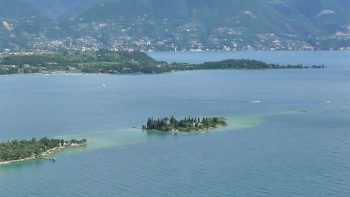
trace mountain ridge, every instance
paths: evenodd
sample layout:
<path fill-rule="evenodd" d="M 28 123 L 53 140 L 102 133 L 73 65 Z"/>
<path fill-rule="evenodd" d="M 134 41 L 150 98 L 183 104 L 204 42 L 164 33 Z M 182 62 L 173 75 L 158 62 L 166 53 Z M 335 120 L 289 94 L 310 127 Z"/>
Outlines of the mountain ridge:
<path fill-rule="evenodd" d="M 22 46 L 39 45 L 44 48 L 52 42 L 69 43 L 58 47 L 77 46 L 82 44 L 74 44 L 81 39 L 92 42 L 93 47 L 100 48 L 114 48 L 120 46 L 124 48 L 133 48 L 147 50 L 204 49 L 218 49 L 226 47 L 232 49 L 273 49 L 289 49 L 314 48 L 325 49 L 350 47 L 350 25 L 350 1 L 344 0 L 315 0 L 311 1 L 299 0 L 252 0 L 248 1 L 236 0 L 102 0 L 53 0 L 49 2 L 45 0 L 0 0 L 0 9 L 13 11 L 0 13 L 0 19 L 9 23 L 13 26 L 12 37 L 19 42 L 7 41 L 18 48 Z M 41 41 L 41 43 L 33 43 L 32 39 Z M 1 36 L 5 32 L 0 29 Z M 88 44 L 83 44 L 88 47 L 92 47 Z"/>

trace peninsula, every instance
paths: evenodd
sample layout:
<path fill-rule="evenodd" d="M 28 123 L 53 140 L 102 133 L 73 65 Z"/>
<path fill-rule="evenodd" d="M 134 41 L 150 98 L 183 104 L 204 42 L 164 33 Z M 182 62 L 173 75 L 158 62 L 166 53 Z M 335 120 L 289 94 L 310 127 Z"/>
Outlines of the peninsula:
<path fill-rule="evenodd" d="M 324 66 L 318 65 L 310 66 L 312 67 L 301 65 L 288 65 L 270 64 L 256 60 L 242 59 L 232 59 L 216 62 L 208 62 L 200 64 L 173 63 L 169 63 L 161 61 L 157 61 L 152 58 L 146 53 L 138 51 L 116 51 L 101 50 L 97 51 L 70 51 L 48 52 L 32 52 L 10 53 L 0 53 L 0 75 L 31 73 L 40 73 L 45 74 L 58 72 L 71 73 L 97 73 L 120 74 L 127 74 L 138 73 L 147 74 L 164 73 L 177 71 L 198 70 L 236 69 L 291 69 L 314 68 L 324 68 Z"/>
<path fill-rule="evenodd" d="M 210 117 L 196 118 L 190 117 L 180 120 L 178 120 L 173 116 L 169 118 L 167 117 L 159 119 L 148 118 L 147 124 L 142 127 L 143 130 L 155 131 L 168 132 L 186 132 L 205 131 L 210 130 L 216 128 L 220 126 L 226 126 L 227 124 L 226 119 L 222 117 Z"/>
<path fill-rule="evenodd" d="M 47 159 L 49 154 L 53 152 L 69 148 L 76 147 L 84 146 L 87 144 L 87 140 L 85 139 L 80 140 L 72 139 L 68 141 L 61 139 L 50 139 L 46 137 L 39 140 L 34 138 L 30 140 L 13 140 L 5 142 L 0 143 L 0 165 L 15 163 L 21 162 L 38 159 Z"/>

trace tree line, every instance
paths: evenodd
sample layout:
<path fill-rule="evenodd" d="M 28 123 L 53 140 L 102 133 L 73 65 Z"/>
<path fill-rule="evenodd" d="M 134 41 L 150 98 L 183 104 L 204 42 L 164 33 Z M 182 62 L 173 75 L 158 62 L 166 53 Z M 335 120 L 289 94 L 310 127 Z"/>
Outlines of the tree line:
<path fill-rule="evenodd" d="M 225 119 L 221 117 L 202 117 L 204 118 L 196 117 L 187 117 L 183 119 L 179 120 L 178 120 L 173 116 L 172 115 L 169 119 L 168 117 L 155 119 L 151 118 L 148 118 L 146 125 L 143 126 L 143 129 L 147 130 L 168 131 L 196 131 L 205 130 L 211 128 L 215 128 L 219 126 L 224 126 L 227 124 Z"/>
<path fill-rule="evenodd" d="M 69 146 L 73 144 L 84 144 L 88 141 L 85 139 L 79 140 L 75 139 L 72 139 L 68 141 L 61 139 L 52 139 L 45 137 L 44 138 L 38 139 L 34 138 L 30 140 L 13 140 L 5 142 L 0 143 L 0 161 L 5 161 L 22 159 L 30 157 L 38 157 L 43 153 L 51 149 L 60 147 L 65 146 Z"/>

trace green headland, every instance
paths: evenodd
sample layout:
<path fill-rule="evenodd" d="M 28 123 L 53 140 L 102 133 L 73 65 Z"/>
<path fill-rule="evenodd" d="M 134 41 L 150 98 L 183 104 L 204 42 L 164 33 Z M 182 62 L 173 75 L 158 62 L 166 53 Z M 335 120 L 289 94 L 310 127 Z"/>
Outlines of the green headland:
<path fill-rule="evenodd" d="M 172 63 L 157 61 L 152 58 L 146 53 L 138 51 L 116 51 L 101 50 L 97 51 L 71 51 L 49 52 L 32 52 L 4 53 L 0 54 L 0 75 L 30 73 L 41 73 L 43 74 L 59 72 L 74 73 L 98 73 L 121 74 L 141 73 L 145 74 L 162 73 L 178 71 L 195 70 L 237 69 L 294 69 L 309 68 L 309 66 L 297 65 L 289 65 L 269 64 L 261 61 L 245 59 L 232 59 L 216 62 L 208 62 L 200 64 Z M 311 68 L 324 68 L 324 66 L 319 66 L 315 65 L 310 67 Z"/>
<path fill-rule="evenodd" d="M 30 140 L 13 140 L 5 142 L 0 143 L 0 165 L 21 162 L 30 160 L 41 159 L 49 159 L 47 156 L 51 153 L 57 151 L 64 150 L 62 149 L 84 146 L 88 143 L 86 139 L 79 140 L 75 139 L 68 140 L 58 139 L 51 139 L 46 137 L 39 140 L 34 138 Z M 53 158 L 49 160 L 54 160 Z"/>

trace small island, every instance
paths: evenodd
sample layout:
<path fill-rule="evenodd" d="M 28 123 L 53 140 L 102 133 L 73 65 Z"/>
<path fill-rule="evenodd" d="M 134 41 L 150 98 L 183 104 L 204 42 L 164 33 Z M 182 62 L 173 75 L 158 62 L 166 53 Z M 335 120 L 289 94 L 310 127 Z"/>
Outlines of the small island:
<path fill-rule="evenodd" d="M 147 124 L 142 127 L 143 130 L 153 131 L 170 132 L 186 132 L 205 131 L 210 130 L 216 128 L 220 126 L 226 126 L 227 124 L 226 119 L 222 117 L 205 117 L 201 118 L 197 117 L 190 117 L 180 120 L 178 120 L 173 116 L 169 118 L 167 117 L 159 119 L 148 118 Z"/>
<path fill-rule="evenodd" d="M 68 148 L 84 146 L 87 144 L 87 140 L 85 139 L 80 140 L 72 139 L 68 141 L 61 139 L 52 139 L 45 137 L 38 140 L 34 138 L 30 140 L 13 140 L 5 142 L 0 143 L 0 165 L 15 163 L 21 162 L 38 159 L 46 159 L 54 161 L 54 159 L 47 157 L 50 153 Z"/>

